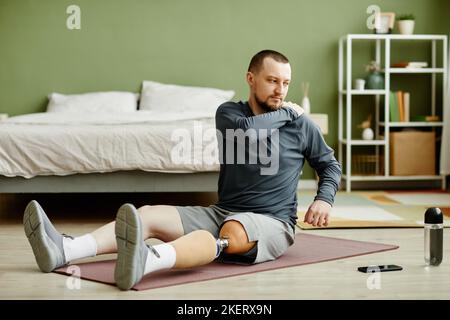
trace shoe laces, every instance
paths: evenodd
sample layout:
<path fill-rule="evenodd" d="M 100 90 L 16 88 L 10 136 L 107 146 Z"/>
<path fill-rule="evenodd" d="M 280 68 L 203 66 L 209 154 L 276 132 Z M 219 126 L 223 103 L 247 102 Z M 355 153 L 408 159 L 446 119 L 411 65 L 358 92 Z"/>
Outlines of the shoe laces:
<path fill-rule="evenodd" d="M 147 249 L 150 249 L 158 259 L 159 257 L 160 259 L 160 255 L 154 247 L 148 244 L 145 245 L 149 248 Z"/>
<path fill-rule="evenodd" d="M 62 233 L 62 236 L 68 238 L 72 239 L 73 241 L 74 237 L 71 236 L 64 233 Z"/>

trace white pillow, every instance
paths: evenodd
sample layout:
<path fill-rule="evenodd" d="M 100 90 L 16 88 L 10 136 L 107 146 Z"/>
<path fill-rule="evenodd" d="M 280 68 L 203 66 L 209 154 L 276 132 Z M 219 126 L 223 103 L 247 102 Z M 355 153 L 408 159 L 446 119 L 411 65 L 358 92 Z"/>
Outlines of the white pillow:
<path fill-rule="evenodd" d="M 154 110 L 172 112 L 204 111 L 214 116 L 217 108 L 223 103 L 232 99 L 235 94 L 233 90 L 223 90 L 214 88 L 200 87 L 183 86 L 171 84 L 166 84 L 150 81 L 143 81 L 139 110 Z"/>
<path fill-rule="evenodd" d="M 47 112 L 67 112 L 90 113 L 97 112 L 112 113 L 135 112 L 137 109 L 139 94 L 130 92 L 110 91 L 112 92 L 94 92 L 90 93 L 66 95 L 57 93 L 52 93 L 48 96 L 49 100 L 47 108 Z"/>

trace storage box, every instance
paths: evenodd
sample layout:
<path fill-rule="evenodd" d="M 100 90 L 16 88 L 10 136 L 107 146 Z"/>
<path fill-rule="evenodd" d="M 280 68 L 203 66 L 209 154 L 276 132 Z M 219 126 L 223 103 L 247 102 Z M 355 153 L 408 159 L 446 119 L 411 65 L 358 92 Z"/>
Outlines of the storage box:
<path fill-rule="evenodd" d="M 435 148 L 436 144 L 435 137 L 435 132 L 407 131 L 400 132 L 394 132 L 390 133 L 390 175 L 435 175 L 435 157 L 436 159 Z"/>

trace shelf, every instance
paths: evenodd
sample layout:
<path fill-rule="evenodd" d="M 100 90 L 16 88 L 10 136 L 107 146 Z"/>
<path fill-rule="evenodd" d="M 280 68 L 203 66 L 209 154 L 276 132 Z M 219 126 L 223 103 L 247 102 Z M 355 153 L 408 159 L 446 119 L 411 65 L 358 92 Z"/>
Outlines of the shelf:
<path fill-rule="evenodd" d="M 385 140 L 351 140 L 350 143 L 352 145 L 385 145 Z M 343 139 L 342 141 L 341 139 L 341 143 L 345 144 L 349 144 L 348 143 L 347 139 Z"/>
<path fill-rule="evenodd" d="M 349 173 L 343 176 L 346 191 L 351 191 L 352 182 L 359 181 L 365 181 L 374 183 L 378 180 L 382 185 L 392 181 L 406 181 L 413 186 L 419 180 L 441 180 L 441 186 L 445 190 L 446 182 L 443 175 L 392 176 L 387 174 L 381 174 L 379 172 L 392 173 L 391 166 L 398 163 L 399 158 L 391 158 L 395 154 L 390 137 L 390 133 L 398 131 L 403 128 L 408 128 L 424 132 L 435 131 L 437 139 L 441 139 L 445 124 L 442 120 L 444 115 L 448 110 L 448 97 L 445 93 L 446 80 L 448 73 L 446 60 L 448 53 L 448 35 L 424 34 L 407 35 L 393 34 L 348 34 L 339 37 L 338 94 L 338 138 L 339 155 L 338 160 L 344 172 Z M 431 89 L 429 95 L 431 100 L 429 106 L 425 105 L 428 114 L 439 115 L 438 121 L 427 121 L 423 118 L 408 117 L 405 119 L 418 121 L 399 122 L 401 121 L 390 122 L 391 91 L 400 77 L 417 78 L 417 75 L 430 78 Z M 374 90 L 367 89 L 357 90 L 353 85 L 354 76 L 360 71 L 359 67 L 354 70 L 356 61 L 353 47 L 356 42 L 364 42 L 368 45 L 374 45 L 373 58 L 381 66 L 384 77 L 384 89 Z M 402 60 L 391 60 L 399 40 L 409 45 L 415 41 L 424 42 L 429 47 L 430 57 L 426 60 L 428 64 L 423 68 L 416 68 L 398 67 L 395 63 Z M 361 135 L 356 134 L 352 135 L 356 126 L 354 117 L 361 112 L 360 108 L 351 107 L 355 102 L 353 95 L 374 97 L 373 101 L 364 101 L 370 106 L 374 105 L 374 110 L 370 109 L 375 129 L 375 140 L 362 140 Z M 363 158 L 354 160 L 355 152 L 365 148 L 367 158 Z M 424 149 L 416 150 L 413 140 L 410 157 L 416 157 Z M 437 144 L 434 156 L 438 157 L 441 150 Z M 428 94 L 428 89 L 422 88 L 424 94 Z M 419 157 L 428 157 L 423 151 Z M 442 99 L 437 98 L 440 92 L 442 90 Z M 413 169 L 405 172 L 421 172 Z M 357 147 L 359 146 L 371 146 L 371 148 Z M 409 157 L 402 161 L 406 164 Z M 368 173 L 377 175 L 363 175 Z M 368 165 L 362 168 L 361 164 Z"/>
<path fill-rule="evenodd" d="M 340 37 L 342 38 L 340 39 L 362 39 L 360 40 L 367 39 L 373 39 L 377 40 L 377 39 L 381 40 L 383 39 L 404 40 L 442 40 L 446 39 L 446 35 L 438 35 L 424 34 L 422 35 L 418 34 L 412 35 L 390 34 L 349 34 L 345 36 Z"/>
<path fill-rule="evenodd" d="M 443 126 L 443 122 L 390 122 L 389 125 L 391 127 L 438 127 Z M 385 122 L 380 122 L 379 126 L 385 126 Z"/>
<path fill-rule="evenodd" d="M 378 175 L 356 176 L 352 175 L 350 179 L 348 179 L 348 175 L 347 174 L 343 174 L 341 179 L 356 181 L 396 181 L 407 180 L 411 181 L 418 180 L 441 180 L 442 176 L 437 175 L 425 176 L 392 176 Z"/>
<path fill-rule="evenodd" d="M 353 95 L 382 95 L 386 94 L 386 90 L 350 90 L 350 94 Z M 347 94 L 347 90 L 342 90 L 341 93 L 343 94 Z"/>

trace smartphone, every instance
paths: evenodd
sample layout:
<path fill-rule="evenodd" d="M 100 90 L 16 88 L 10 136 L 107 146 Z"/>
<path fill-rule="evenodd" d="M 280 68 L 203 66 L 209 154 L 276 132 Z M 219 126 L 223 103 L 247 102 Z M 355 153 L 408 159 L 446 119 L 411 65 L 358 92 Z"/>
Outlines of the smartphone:
<path fill-rule="evenodd" d="M 382 272 L 395 271 L 399 271 L 404 269 L 400 266 L 396 265 L 369 265 L 371 266 L 358 267 L 358 271 L 365 273 Z"/>

